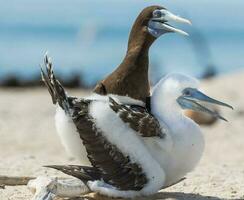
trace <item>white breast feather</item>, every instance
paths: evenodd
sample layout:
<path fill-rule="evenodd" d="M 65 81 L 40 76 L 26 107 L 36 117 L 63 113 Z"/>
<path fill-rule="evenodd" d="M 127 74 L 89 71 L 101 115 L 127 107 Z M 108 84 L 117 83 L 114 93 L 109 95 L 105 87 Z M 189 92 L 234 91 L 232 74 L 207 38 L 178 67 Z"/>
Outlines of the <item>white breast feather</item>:
<path fill-rule="evenodd" d="M 168 133 L 171 139 L 167 141 L 160 141 L 153 138 L 146 142 L 147 146 L 154 157 L 165 171 L 166 177 L 165 182 L 165 186 L 170 185 L 178 181 L 195 168 L 201 157 L 204 149 L 204 139 L 200 129 L 198 125 L 191 120 L 182 115 L 172 115 L 175 117 L 172 119 L 165 119 L 164 123 L 166 122 L 169 128 Z M 162 146 L 167 146 L 167 144 L 173 147 L 168 151 Z M 161 150 L 158 149 L 156 143 L 162 143 Z M 161 112 L 164 113 L 170 113 L 169 112 Z"/>

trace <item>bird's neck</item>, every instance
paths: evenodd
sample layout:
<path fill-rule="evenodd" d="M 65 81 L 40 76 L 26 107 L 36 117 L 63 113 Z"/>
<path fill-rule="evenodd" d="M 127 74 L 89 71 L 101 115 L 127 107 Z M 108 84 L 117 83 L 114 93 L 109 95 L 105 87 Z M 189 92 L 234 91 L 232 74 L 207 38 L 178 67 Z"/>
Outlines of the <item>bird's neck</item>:
<path fill-rule="evenodd" d="M 146 99 L 150 94 L 150 88 L 148 76 L 148 71 L 149 61 L 148 54 L 150 46 L 154 42 L 155 38 L 149 34 L 145 27 L 138 31 L 137 25 L 134 25 L 129 38 L 128 47 L 126 55 L 122 62 L 117 69 L 113 72 L 104 80 L 102 82 L 107 94 L 114 94 L 124 96 L 128 96 L 134 99 L 140 100 L 146 103 Z M 99 88 L 95 88 L 95 93 L 101 94 Z"/>
<path fill-rule="evenodd" d="M 178 109 L 178 105 L 169 103 L 168 104 L 163 101 L 157 102 L 154 101 L 157 100 L 152 98 L 151 107 L 151 112 L 162 124 L 166 124 L 168 129 L 170 130 L 170 135 L 174 138 L 182 137 L 181 134 L 183 134 L 189 130 L 187 129 L 193 129 L 198 131 L 199 128 L 197 124 L 196 124 L 189 118 L 184 115 L 183 111 L 179 108 Z"/>
<path fill-rule="evenodd" d="M 148 30 L 147 26 L 143 26 L 141 23 L 141 22 L 136 21 L 133 26 L 129 36 L 127 51 L 127 55 L 129 53 L 143 54 L 148 51 L 150 47 L 154 42 L 157 39 L 149 33 Z"/>
<path fill-rule="evenodd" d="M 194 122 L 184 115 L 182 110 L 176 100 L 165 93 L 163 88 L 158 87 L 154 89 L 151 99 L 151 111 L 154 116 L 158 119 L 167 124 L 170 129 L 174 129 L 175 131 L 172 132 L 178 133 L 178 131 L 176 130 L 182 129 L 192 124 Z"/>
<path fill-rule="evenodd" d="M 109 92 L 115 94 L 124 96 L 128 96 L 132 98 L 140 100 L 144 102 L 146 101 L 146 98 L 150 96 L 150 87 L 148 75 L 149 62 L 148 49 L 146 50 L 142 50 L 141 47 L 137 47 L 132 50 L 131 48 L 127 53 L 121 64 L 119 66 L 110 76 L 110 80 L 113 85 L 109 84 L 106 84 L 107 87 L 112 88 Z"/>
<path fill-rule="evenodd" d="M 116 75 L 118 81 L 121 80 L 121 87 L 127 86 L 125 90 L 127 95 L 133 98 L 141 100 L 145 102 L 146 97 L 150 96 L 150 87 L 148 75 L 149 61 L 149 51 L 150 47 L 155 40 L 155 38 L 149 34 L 146 27 L 139 30 L 134 25 L 130 34 L 129 38 L 127 51 L 125 56 L 122 62 L 113 75 Z"/>
<path fill-rule="evenodd" d="M 168 125 L 169 126 L 173 125 L 173 128 L 178 128 L 175 126 L 179 125 L 179 122 L 182 122 L 187 120 L 185 116 L 183 115 L 182 111 L 178 109 L 176 104 L 170 102 L 164 101 L 157 101 L 157 99 L 152 97 L 151 104 L 151 111 L 154 116 L 158 119 L 162 121 Z"/>
<path fill-rule="evenodd" d="M 126 54 L 121 64 L 118 69 L 123 70 L 126 75 L 127 76 L 131 74 L 137 78 L 134 80 L 138 80 L 146 78 L 147 81 L 147 78 L 148 74 L 149 58 L 148 53 L 149 55 L 149 50 L 156 38 L 155 38 L 148 33 L 147 27 L 145 27 L 137 28 L 137 22 L 133 27 L 129 37 L 128 46 Z"/>
<path fill-rule="evenodd" d="M 145 22 L 144 16 L 139 16 L 136 20 L 132 28 L 129 36 L 127 52 L 121 64 L 105 79 L 99 84 L 98 84 L 94 90 L 94 92 L 102 95 L 107 94 L 114 94 L 122 96 L 128 96 L 134 99 L 140 100 L 146 103 L 146 98 L 150 96 L 150 88 L 148 76 L 149 57 L 148 55 L 150 47 L 156 39 L 148 31 L 147 25 Z"/>

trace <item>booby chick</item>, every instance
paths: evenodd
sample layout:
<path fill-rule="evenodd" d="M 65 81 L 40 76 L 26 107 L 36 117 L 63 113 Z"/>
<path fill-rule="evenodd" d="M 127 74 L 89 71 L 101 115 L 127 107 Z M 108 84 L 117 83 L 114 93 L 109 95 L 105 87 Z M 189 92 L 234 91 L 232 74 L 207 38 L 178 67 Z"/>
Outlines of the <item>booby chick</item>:
<path fill-rule="evenodd" d="M 42 77 L 48 88 L 54 103 L 58 103 L 61 108 L 70 115 L 81 140 L 86 150 L 88 158 L 92 166 L 48 166 L 62 171 L 65 173 L 78 178 L 84 182 L 87 189 L 83 189 L 80 191 L 91 191 L 113 197 L 117 197 L 132 198 L 136 196 L 142 196 L 154 194 L 161 189 L 176 183 L 196 166 L 202 155 L 204 147 L 204 139 L 201 131 L 198 125 L 184 115 L 182 109 L 191 109 L 197 111 L 206 112 L 219 118 L 225 120 L 224 118 L 201 104 L 201 102 L 206 102 L 232 108 L 231 106 L 211 98 L 202 93 L 198 89 L 198 82 L 193 78 L 180 74 L 171 74 L 160 80 L 153 90 L 151 98 L 151 114 L 143 107 L 137 105 L 123 104 L 114 95 L 104 96 L 94 96 L 90 98 L 81 98 L 69 97 L 61 85 L 55 77 L 53 73 L 52 66 L 46 58 L 47 65 L 46 72 L 42 68 Z"/>
<path fill-rule="evenodd" d="M 129 37 L 127 52 L 122 62 L 115 71 L 97 85 L 94 90 L 94 94 L 105 95 L 114 94 L 124 103 L 129 104 L 133 103 L 138 105 L 145 106 L 146 98 L 150 96 L 150 88 L 148 78 L 148 67 L 149 59 L 148 57 L 149 49 L 153 42 L 163 34 L 173 32 L 187 35 L 187 33 L 170 25 L 171 22 L 176 22 L 190 24 L 189 20 L 180 17 L 173 14 L 165 8 L 160 6 L 151 6 L 144 9 L 139 15 L 135 21 Z M 79 160 L 82 164 L 87 165 L 89 164 L 86 156 L 85 149 L 82 143 L 80 142 L 79 137 L 71 119 L 70 118 L 69 114 L 65 113 L 62 108 L 58 106 L 55 118 L 56 129 L 65 148 L 68 153 Z"/>

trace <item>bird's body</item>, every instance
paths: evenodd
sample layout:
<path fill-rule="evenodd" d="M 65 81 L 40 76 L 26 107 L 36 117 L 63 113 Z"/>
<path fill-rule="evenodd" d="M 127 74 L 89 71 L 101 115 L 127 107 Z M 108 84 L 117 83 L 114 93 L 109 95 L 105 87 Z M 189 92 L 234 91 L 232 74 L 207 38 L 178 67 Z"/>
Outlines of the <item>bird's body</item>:
<path fill-rule="evenodd" d="M 153 116 L 155 116 L 164 132 L 164 136 L 162 140 L 157 137 L 151 137 L 137 138 L 140 140 L 142 139 L 150 153 L 156 161 L 164 170 L 167 175 L 165 179 L 164 185 L 170 185 L 178 181 L 187 173 L 192 170 L 199 160 L 202 154 L 204 147 L 204 140 L 199 126 L 190 119 L 184 116 L 181 110 L 176 107 L 178 105 L 169 105 L 164 97 L 157 97 L 157 91 L 152 94 L 151 107 Z M 96 127 L 102 130 L 103 133 L 109 136 L 114 134 L 114 131 L 119 129 L 117 127 L 125 127 L 121 131 L 121 135 L 118 131 L 119 145 L 121 141 L 121 137 L 127 132 L 133 131 L 124 126 L 124 122 L 118 118 L 119 118 L 109 106 L 109 97 L 113 98 L 117 102 L 124 105 L 131 105 L 144 106 L 143 102 L 126 97 L 121 97 L 117 95 L 104 96 L 95 94 L 84 99 L 93 101 L 88 108 L 90 116 L 95 120 Z M 71 116 L 65 112 L 58 104 L 55 120 L 58 133 L 67 151 L 73 156 L 80 160 L 83 165 L 91 166 L 85 147 L 81 140 Z M 157 90 L 157 85 L 153 91 Z M 124 140 L 128 142 L 128 137 Z M 136 135 L 135 131 L 132 135 Z"/>
<path fill-rule="evenodd" d="M 69 97 L 55 77 L 52 70 L 52 64 L 47 61 L 47 74 L 42 72 L 44 81 L 48 87 L 54 101 L 59 107 L 59 112 L 64 109 L 63 117 L 61 122 L 67 122 L 72 133 L 76 135 L 73 139 L 64 137 L 69 150 L 74 154 L 80 156 L 89 166 L 49 166 L 81 179 L 85 182 L 89 190 L 113 197 L 131 197 L 154 194 L 159 190 L 178 182 L 197 165 L 202 155 L 204 147 L 204 140 L 200 127 L 184 115 L 181 108 L 192 106 L 199 107 L 203 111 L 205 108 L 189 98 L 195 97 L 199 100 L 205 101 L 206 97 L 195 89 L 193 89 L 198 87 L 195 79 L 179 74 L 172 74 L 162 79 L 155 87 L 152 93 L 151 100 L 151 113 L 149 113 L 145 107 L 143 102 L 126 97 L 121 97 L 117 95 L 99 95 L 95 94 L 86 98 Z M 227 105 L 211 99 L 211 101 L 221 105 Z M 62 130 L 62 125 L 58 129 Z M 188 95 L 192 92 L 192 96 Z"/>
<path fill-rule="evenodd" d="M 124 124 L 109 106 L 109 98 L 106 96 L 95 95 L 97 96 L 97 101 L 95 101 L 89 106 L 90 114 L 94 119 L 97 128 L 101 129 L 103 133 L 107 135 L 108 137 L 117 133 L 118 142 L 114 144 L 118 145 L 122 143 L 122 139 L 125 134 L 132 131 L 131 135 L 138 137 L 138 140 L 143 140 L 144 144 L 158 164 L 162 167 L 167 175 L 165 179 L 164 186 L 170 185 L 178 181 L 187 173 L 193 169 L 201 157 L 204 147 L 204 141 L 202 133 L 199 126 L 190 119 L 185 117 L 182 112 L 178 112 L 178 115 L 169 118 L 167 114 L 166 116 L 162 115 L 157 116 L 158 112 L 154 110 L 154 106 L 152 104 L 152 113 L 158 120 L 162 129 L 164 129 L 164 135 L 163 139 L 156 137 L 146 137 L 142 138 L 126 126 Z M 83 149 L 75 148 L 83 146 L 85 148 L 83 144 L 79 145 L 71 142 L 69 148 L 71 152 L 78 150 L 74 155 L 78 155 L 77 158 L 82 159 L 82 163 L 85 165 L 91 165 L 87 158 L 87 154 L 83 154 Z M 127 135 L 125 137 L 125 142 L 130 148 L 131 144 L 127 141 L 131 141 Z M 170 110 L 164 111 L 164 113 L 171 113 L 172 111 L 172 107 Z M 77 135 L 77 131 L 75 129 L 72 134 Z M 111 95 L 112 99 L 119 100 Z M 123 104 L 130 105 L 128 99 L 128 102 Z M 124 127 L 120 130 L 118 130 L 119 127 Z M 81 141 L 77 139 L 75 142 L 79 141 L 81 144 Z M 163 107 L 163 103 L 159 105 Z M 68 141 L 67 137 L 64 141 Z M 137 151 L 141 151 L 139 148 Z M 58 109 L 62 112 L 60 108 Z M 93 100 L 96 100 L 94 97 Z M 142 155 L 146 155 L 142 153 Z"/>

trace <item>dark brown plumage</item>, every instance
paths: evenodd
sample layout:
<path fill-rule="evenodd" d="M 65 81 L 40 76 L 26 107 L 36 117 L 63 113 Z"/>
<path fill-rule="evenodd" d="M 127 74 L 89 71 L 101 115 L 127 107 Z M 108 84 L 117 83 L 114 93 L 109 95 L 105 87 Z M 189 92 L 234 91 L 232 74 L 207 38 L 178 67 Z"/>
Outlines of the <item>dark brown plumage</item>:
<path fill-rule="evenodd" d="M 149 33 L 147 29 L 147 25 L 149 21 L 152 16 L 152 12 L 156 9 L 161 9 L 164 7 L 158 6 L 151 6 L 146 8 L 140 13 L 135 22 L 132 28 L 129 38 L 127 52 L 124 59 L 117 69 L 102 81 L 98 83 L 93 92 L 103 95 L 110 94 L 115 94 L 123 96 L 128 96 L 135 99 L 141 100 L 145 102 L 147 97 L 150 95 L 150 89 L 148 77 L 148 69 L 149 59 L 148 57 L 149 49 L 152 43 L 157 39 Z"/>

